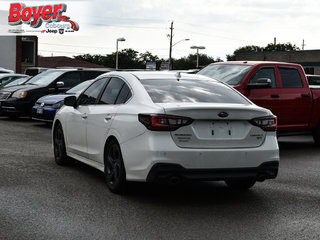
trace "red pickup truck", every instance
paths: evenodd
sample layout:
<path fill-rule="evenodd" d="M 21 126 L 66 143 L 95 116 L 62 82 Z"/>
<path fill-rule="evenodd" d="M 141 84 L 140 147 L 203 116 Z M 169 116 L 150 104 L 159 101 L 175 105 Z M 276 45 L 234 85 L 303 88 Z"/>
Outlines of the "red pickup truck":
<path fill-rule="evenodd" d="M 270 109 L 278 118 L 278 136 L 287 135 L 312 134 L 314 139 L 315 143 L 320 144 L 320 86 L 309 86 L 305 73 L 301 65 L 289 63 L 275 62 L 266 62 L 262 61 L 258 62 L 250 61 L 236 61 L 232 62 L 221 62 L 211 64 L 199 71 L 198 74 L 205 75 L 232 85 L 236 89 L 257 105 Z"/>

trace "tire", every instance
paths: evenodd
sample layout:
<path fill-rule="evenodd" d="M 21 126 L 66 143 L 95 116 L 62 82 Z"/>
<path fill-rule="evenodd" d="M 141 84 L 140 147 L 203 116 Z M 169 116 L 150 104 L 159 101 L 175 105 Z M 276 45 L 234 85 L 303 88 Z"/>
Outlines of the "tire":
<path fill-rule="evenodd" d="M 70 165 L 73 163 L 73 159 L 67 156 L 66 152 L 66 148 L 65 143 L 64 136 L 62 128 L 60 124 L 57 124 L 55 128 L 54 127 L 53 138 L 54 152 L 55 162 L 59 165 Z"/>
<path fill-rule="evenodd" d="M 120 147 L 118 143 L 115 139 L 112 139 L 107 146 L 104 153 L 104 167 L 105 177 L 107 185 L 111 192 L 119 194 L 122 194 L 126 192 L 126 188 L 127 184 L 126 179 L 126 174 L 122 156 Z"/>
<path fill-rule="evenodd" d="M 236 179 L 232 180 L 225 180 L 225 182 L 229 188 L 237 190 L 246 190 L 252 187 L 256 182 L 256 180 L 254 179 Z"/>
<path fill-rule="evenodd" d="M 17 115 L 11 115 L 13 116 L 8 116 L 10 120 L 18 120 L 19 118 L 19 116 Z"/>
<path fill-rule="evenodd" d="M 318 123 L 318 125 L 314 130 L 312 134 L 314 141 L 316 145 L 320 145 L 320 126 Z"/>

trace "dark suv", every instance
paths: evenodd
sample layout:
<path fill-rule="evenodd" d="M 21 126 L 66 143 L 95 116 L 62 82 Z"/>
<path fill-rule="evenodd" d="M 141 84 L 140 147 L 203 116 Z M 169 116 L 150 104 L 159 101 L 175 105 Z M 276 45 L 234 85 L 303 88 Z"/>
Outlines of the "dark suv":
<path fill-rule="evenodd" d="M 15 117 L 24 116 L 31 116 L 32 111 L 32 107 L 37 99 L 45 95 L 51 94 L 55 94 L 66 91 L 78 84 L 86 80 L 93 79 L 102 74 L 108 72 L 108 70 L 94 69 L 50 69 L 35 76 L 29 80 L 26 84 L 22 85 L 14 86 L 6 88 L 0 90 L 0 115 Z"/>

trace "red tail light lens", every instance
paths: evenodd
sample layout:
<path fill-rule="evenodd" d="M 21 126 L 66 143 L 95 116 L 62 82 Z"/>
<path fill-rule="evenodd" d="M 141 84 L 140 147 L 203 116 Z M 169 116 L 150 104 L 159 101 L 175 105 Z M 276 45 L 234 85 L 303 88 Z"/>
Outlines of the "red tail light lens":
<path fill-rule="evenodd" d="M 174 131 L 183 126 L 184 126 L 188 125 L 192 123 L 193 119 L 185 117 L 175 116 L 171 115 L 153 114 L 139 114 L 138 116 L 139 120 L 142 124 L 146 126 L 147 129 L 154 131 Z"/>
<path fill-rule="evenodd" d="M 261 128 L 265 131 L 276 131 L 277 129 L 277 117 L 275 116 L 268 116 L 266 117 L 256 118 L 251 120 L 251 122 L 252 124 Z"/>

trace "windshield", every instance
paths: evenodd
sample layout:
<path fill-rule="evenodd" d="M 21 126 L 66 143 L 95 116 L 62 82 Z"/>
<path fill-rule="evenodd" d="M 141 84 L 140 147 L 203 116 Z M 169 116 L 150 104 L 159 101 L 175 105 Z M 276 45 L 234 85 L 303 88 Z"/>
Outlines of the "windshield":
<path fill-rule="evenodd" d="M 142 84 L 147 91 L 154 103 L 175 103 L 179 102 L 200 103 L 226 103 L 245 104 L 249 104 L 249 102 L 232 88 L 226 85 L 214 80 L 182 79 L 178 81 L 171 79 L 163 79 L 159 80 L 141 80 Z"/>
<path fill-rule="evenodd" d="M 81 83 L 72 88 L 65 93 L 72 94 L 79 94 L 95 80 L 88 80 L 86 81 Z"/>
<path fill-rule="evenodd" d="M 14 80 L 10 82 L 5 84 L 4 86 L 7 87 L 18 85 L 25 83 L 30 77 L 22 77 L 24 78 L 19 78 Z"/>
<path fill-rule="evenodd" d="M 65 73 L 65 71 L 61 70 L 52 70 L 50 71 L 46 71 L 39 74 L 31 78 L 26 84 L 37 85 L 42 85 L 46 86 L 50 84 L 52 82 L 58 77 Z"/>
<path fill-rule="evenodd" d="M 236 85 L 240 84 L 243 79 L 247 74 L 252 67 L 253 66 L 237 65 L 213 64 L 215 65 L 210 65 L 206 67 L 197 73 L 198 74 L 203 75 L 222 81 L 231 85 Z"/>

